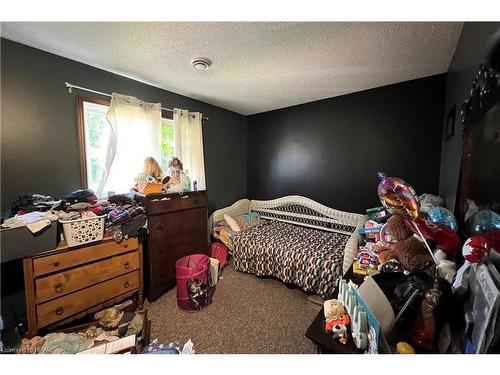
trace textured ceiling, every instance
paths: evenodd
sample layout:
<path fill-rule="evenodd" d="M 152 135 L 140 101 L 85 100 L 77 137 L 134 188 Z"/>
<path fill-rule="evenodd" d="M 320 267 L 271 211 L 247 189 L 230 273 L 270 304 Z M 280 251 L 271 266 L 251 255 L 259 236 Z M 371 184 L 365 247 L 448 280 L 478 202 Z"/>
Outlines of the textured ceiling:
<path fill-rule="evenodd" d="M 261 22 L 237 23 L 206 22 L 202 23 L 183 22 L 137 23 L 17 23 L 2 23 L 2 36 L 6 38 L 119 74 L 247 115 L 446 72 L 454 52 L 463 23 L 354 23 L 350 22 L 306 23 Z M 190 63 L 194 57 L 208 57 L 213 65 L 205 72 L 194 71 Z"/>

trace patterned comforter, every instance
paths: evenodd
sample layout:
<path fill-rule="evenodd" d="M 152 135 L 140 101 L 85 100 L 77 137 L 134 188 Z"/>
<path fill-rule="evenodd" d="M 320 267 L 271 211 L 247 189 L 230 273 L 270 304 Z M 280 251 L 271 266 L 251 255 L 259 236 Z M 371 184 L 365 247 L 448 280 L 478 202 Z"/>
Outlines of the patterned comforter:
<path fill-rule="evenodd" d="M 233 252 L 235 269 L 260 276 L 275 276 L 284 282 L 294 284 L 309 292 L 315 292 L 323 298 L 330 298 L 342 273 L 342 265 L 345 246 L 350 236 L 348 235 L 307 228 L 278 221 L 267 221 L 259 225 L 239 233 L 234 238 L 234 247 Z"/>

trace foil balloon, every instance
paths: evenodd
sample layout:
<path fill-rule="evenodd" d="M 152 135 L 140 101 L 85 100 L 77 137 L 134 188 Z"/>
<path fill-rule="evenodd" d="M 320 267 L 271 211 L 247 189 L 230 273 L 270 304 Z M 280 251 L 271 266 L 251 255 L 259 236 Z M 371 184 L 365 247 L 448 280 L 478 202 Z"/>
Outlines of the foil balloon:
<path fill-rule="evenodd" d="M 403 180 L 396 177 L 388 177 L 383 173 L 379 171 L 378 176 L 381 181 L 378 186 L 378 192 L 379 198 L 383 206 L 392 214 L 398 215 L 411 220 L 418 218 L 420 205 L 416 194 L 412 187 Z"/>
<path fill-rule="evenodd" d="M 473 214 L 466 222 L 466 230 L 469 235 L 476 235 L 484 233 L 491 231 L 500 230 L 500 215 L 490 210 L 483 210 Z"/>
<path fill-rule="evenodd" d="M 432 241 L 435 245 L 435 247 L 440 249 L 450 255 L 460 248 L 461 244 L 460 237 L 452 230 L 447 227 L 429 222 L 419 217 L 413 220 L 405 219 L 405 223 L 410 230 L 416 234 L 422 236 L 427 240 Z"/>
<path fill-rule="evenodd" d="M 498 230 L 474 236 L 470 238 L 464 243 L 462 251 L 465 261 L 461 268 L 458 271 L 453 284 L 454 293 L 458 296 L 462 295 L 467 291 L 469 278 L 469 271 L 471 263 L 482 262 L 488 255 L 494 263 L 498 263 L 500 256 L 500 230 Z"/>
<path fill-rule="evenodd" d="M 456 220 L 454 216 L 450 211 L 445 208 L 441 207 L 434 207 L 429 211 L 428 216 L 428 221 L 432 223 L 444 226 L 456 232 L 458 228 Z"/>

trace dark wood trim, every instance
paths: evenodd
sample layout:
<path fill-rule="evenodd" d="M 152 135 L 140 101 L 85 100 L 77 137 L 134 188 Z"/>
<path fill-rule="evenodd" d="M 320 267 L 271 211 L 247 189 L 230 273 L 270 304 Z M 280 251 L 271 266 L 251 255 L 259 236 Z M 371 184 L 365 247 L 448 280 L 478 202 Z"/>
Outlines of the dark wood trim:
<path fill-rule="evenodd" d="M 465 128 L 463 134 L 462 156 L 459 177 L 459 182 L 457 190 L 457 196 L 455 203 L 454 211 L 457 216 L 459 224 L 462 228 L 465 224 L 465 214 L 467 211 L 467 198 L 469 191 L 471 166 L 470 160 L 472 155 L 473 149 L 472 141 L 470 135 L 470 128 Z"/>
<path fill-rule="evenodd" d="M 92 97 L 75 96 L 77 129 L 79 149 L 80 169 L 81 188 L 85 189 L 88 188 L 87 179 L 86 149 L 85 140 L 85 132 L 84 113 L 83 108 L 84 102 L 88 102 L 102 105 L 109 106 L 111 100 Z"/>
<path fill-rule="evenodd" d="M 144 290 L 144 272 L 143 265 L 144 267 L 143 260 L 143 249 L 142 242 L 140 241 L 138 242 L 139 248 L 138 246 L 139 258 L 139 273 L 140 277 L 139 281 L 140 283 L 138 293 L 138 305 L 141 310 L 143 308 L 144 300 L 143 292 Z"/>
<path fill-rule="evenodd" d="M 497 105 L 500 101 L 500 73 L 490 66 L 483 64 L 481 64 L 473 81 L 472 86 L 468 98 L 463 102 L 460 115 L 464 129 L 477 123 L 480 118 L 493 107 Z"/>
<path fill-rule="evenodd" d="M 500 72 L 494 67 L 488 64 L 481 64 L 474 79 L 468 96 L 463 103 L 460 112 L 461 122 L 463 126 L 462 133 L 462 156 L 461 160 L 460 171 L 454 210 L 459 222 L 460 227 L 465 224 L 465 214 L 467 210 L 467 199 L 471 182 L 471 161 L 474 150 L 472 138 L 472 129 L 477 126 L 483 116 L 491 109 L 500 103 Z"/>
<path fill-rule="evenodd" d="M 27 324 L 27 328 L 26 337 L 32 337 L 36 335 L 38 331 L 36 319 L 35 302 L 35 296 L 33 278 L 33 264 L 32 259 L 28 258 L 23 260 L 24 283 L 25 291 L 26 314 Z"/>

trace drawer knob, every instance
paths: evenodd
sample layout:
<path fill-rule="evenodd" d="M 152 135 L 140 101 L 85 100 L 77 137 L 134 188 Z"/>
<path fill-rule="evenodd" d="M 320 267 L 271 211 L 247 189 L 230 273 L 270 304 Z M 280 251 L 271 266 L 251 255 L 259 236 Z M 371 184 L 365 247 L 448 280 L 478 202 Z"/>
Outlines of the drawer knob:
<path fill-rule="evenodd" d="M 63 290 L 63 284 L 61 283 L 59 283 L 55 285 L 54 288 L 56 293 L 61 293 Z"/>
<path fill-rule="evenodd" d="M 55 311 L 56 315 L 62 315 L 64 310 L 63 311 L 63 307 L 59 306 Z"/>
<path fill-rule="evenodd" d="M 156 229 L 154 230 L 161 231 L 162 231 L 164 227 L 163 224 L 159 223 L 157 224 L 156 224 L 154 228 Z"/>
<path fill-rule="evenodd" d="M 60 263 L 57 261 L 53 263 L 54 267 L 59 267 Z"/>
<path fill-rule="evenodd" d="M 124 268 L 127 269 L 131 268 L 130 267 L 130 264 L 127 260 L 124 264 Z"/>
<path fill-rule="evenodd" d="M 123 288 L 128 288 L 130 285 L 128 281 L 126 281 L 123 286 L 125 287 Z"/>

